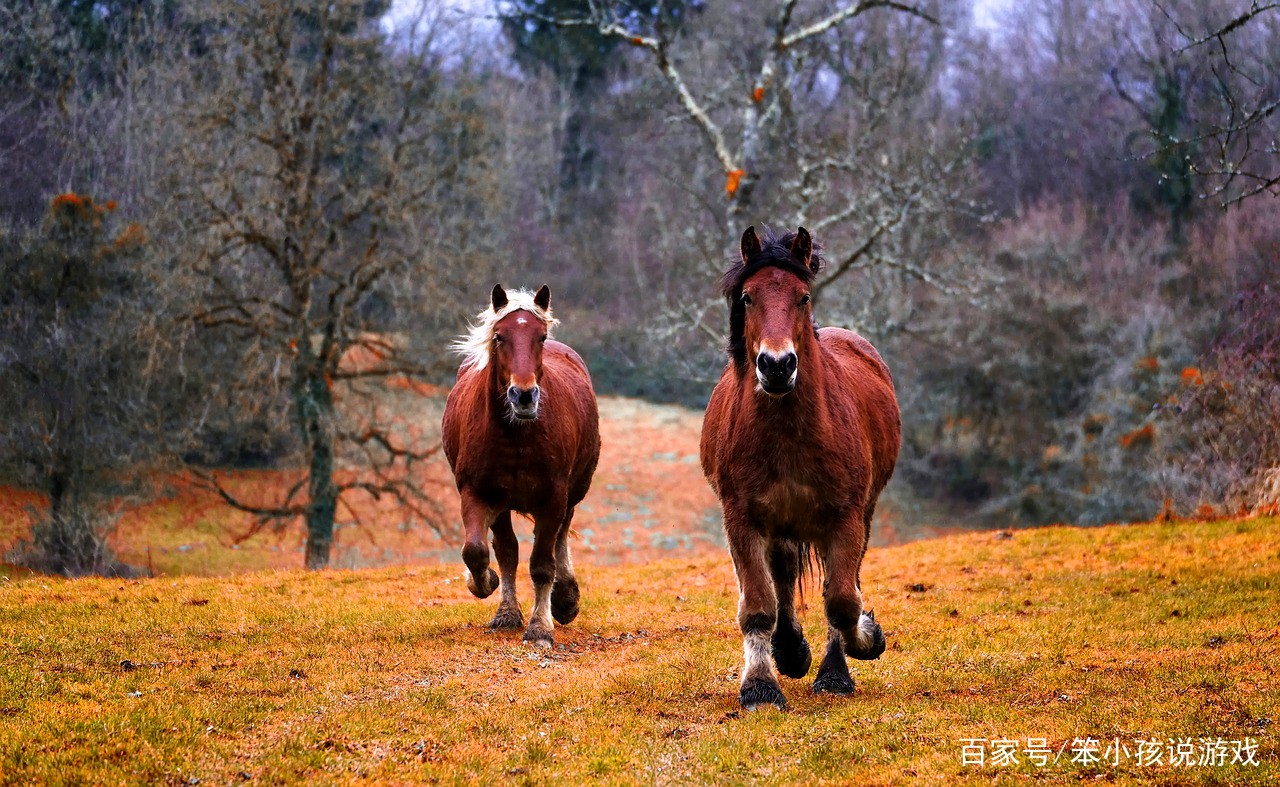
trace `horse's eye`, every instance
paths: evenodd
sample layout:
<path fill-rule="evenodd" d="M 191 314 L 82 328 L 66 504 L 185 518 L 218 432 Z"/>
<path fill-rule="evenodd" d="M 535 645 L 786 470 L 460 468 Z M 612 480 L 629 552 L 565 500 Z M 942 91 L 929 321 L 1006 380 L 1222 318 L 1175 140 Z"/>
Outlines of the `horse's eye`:
<path fill-rule="evenodd" d="M 806 293 L 800 300 L 800 305 L 803 306 L 809 304 L 811 301 L 811 295 Z"/>
<path fill-rule="evenodd" d="M 497 344 L 502 343 L 503 339 L 500 334 L 494 334 L 493 341 Z"/>
<path fill-rule="evenodd" d="M 749 306 L 753 303 L 750 295 L 748 293 L 744 292 L 741 297 L 741 300 L 744 305 Z"/>
<path fill-rule="evenodd" d="M 539 342 L 541 343 L 545 343 L 547 339 L 547 336 L 543 336 L 539 338 Z"/>

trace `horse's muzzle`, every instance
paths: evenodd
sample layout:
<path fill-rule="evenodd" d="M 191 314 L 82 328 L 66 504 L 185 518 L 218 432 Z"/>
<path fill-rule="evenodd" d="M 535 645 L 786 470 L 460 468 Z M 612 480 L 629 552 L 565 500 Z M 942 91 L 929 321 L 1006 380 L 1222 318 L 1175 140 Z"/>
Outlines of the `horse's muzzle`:
<path fill-rule="evenodd" d="M 507 390 L 507 398 L 513 413 L 517 419 L 530 420 L 537 418 L 540 395 L 539 385 L 535 385 L 530 388 L 521 388 L 512 384 Z"/>
<path fill-rule="evenodd" d="M 756 356 L 756 375 L 761 388 L 770 396 L 782 396 L 794 390 L 798 372 L 798 359 L 796 353 L 791 351 L 776 355 L 763 351 Z"/>

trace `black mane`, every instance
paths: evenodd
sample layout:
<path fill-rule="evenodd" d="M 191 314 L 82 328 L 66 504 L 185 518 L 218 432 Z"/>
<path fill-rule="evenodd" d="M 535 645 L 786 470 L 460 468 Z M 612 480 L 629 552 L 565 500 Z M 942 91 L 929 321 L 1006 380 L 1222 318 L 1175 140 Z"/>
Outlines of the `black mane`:
<path fill-rule="evenodd" d="M 743 284 L 760 270 L 771 267 L 779 268 L 798 276 L 806 285 L 810 285 L 826 264 L 820 253 L 821 245 L 813 241 L 811 258 L 808 265 L 793 256 L 790 249 L 797 233 L 788 231 L 780 235 L 776 234 L 767 226 L 763 226 L 759 237 L 761 249 L 746 259 L 740 254 L 735 254 L 721 280 L 721 293 L 727 299 L 730 310 L 730 327 L 726 350 L 733 364 L 740 370 L 746 366 L 745 319 L 745 307 L 741 299 Z"/>

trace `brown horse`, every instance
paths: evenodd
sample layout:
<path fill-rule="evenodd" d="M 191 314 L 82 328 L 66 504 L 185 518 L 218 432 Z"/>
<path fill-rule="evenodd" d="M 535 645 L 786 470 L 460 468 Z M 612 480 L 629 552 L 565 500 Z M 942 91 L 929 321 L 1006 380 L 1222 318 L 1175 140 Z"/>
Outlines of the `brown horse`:
<path fill-rule="evenodd" d="M 459 490 L 466 541 L 462 551 L 470 591 L 484 599 L 499 587 L 499 576 L 490 567 L 489 530 L 500 571 L 501 599 L 491 629 L 520 629 L 524 624 L 514 585 L 519 551 L 511 520 L 511 511 L 527 514 L 534 520 L 534 540 L 528 568 L 535 590 L 535 602 L 523 640 L 547 648 L 553 644 L 553 620 L 566 625 L 579 614 L 579 589 L 572 564 L 568 539 L 575 507 L 588 492 L 600 452 L 598 409 L 585 362 L 570 347 L 549 339 L 549 331 L 557 322 L 550 312 L 550 290 L 545 285 L 534 294 L 516 290 L 508 293 L 498 284 L 492 290 L 490 307 L 478 315 L 478 324 L 455 347 L 466 354 L 443 414 L 443 444 Z"/>
<path fill-rule="evenodd" d="M 875 659 L 885 650 L 884 636 L 872 613 L 864 610 L 859 577 L 876 501 L 894 470 L 900 443 L 900 414 L 890 373 L 877 351 L 856 332 L 836 328 L 817 329 L 812 317 L 810 286 L 823 264 L 805 228 L 776 237 L 766 229 L 763 240 L 749 227 L 741 239 L 741 258 L 723 275 L 722 290 L 730 305 L 729 363 L 709 401 L 701 438 L 701 465 L 722 503 L 725 529 L 740 590 L 737 620 L 745 640 L 739 700 L 746 709 L 766 703 L 786 707 L 774 667 L 792 679 L 807 675 L 812 659 L 794 606 L 797 584 L 812 547 L 820 557 L 828 632 L 826 651 L 813 685 L 815 693 L 850 694 L 855 689 L 845 658 Z"/>

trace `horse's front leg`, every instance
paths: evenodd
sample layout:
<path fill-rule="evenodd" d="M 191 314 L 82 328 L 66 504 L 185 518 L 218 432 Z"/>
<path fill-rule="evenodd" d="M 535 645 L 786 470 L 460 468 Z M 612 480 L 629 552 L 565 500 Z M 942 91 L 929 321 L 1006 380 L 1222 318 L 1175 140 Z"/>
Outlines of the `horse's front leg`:
<path fill-rule="evenodd" d="M 562 504 L 558 511 L 540 512 L 535 515 L 534 540 L 529 563 L 529 572 L 534 588 L 535 599 L 528 625 L 523 636 L 524 641 L 537 646 L 550 648 L 554 641 L 553 634 L 554 626 L 551 609 L 551 597 L 557 569 L 556 551 L 558 535 L 565 516 L 565 508 Z"/>
<path fill-rule="evenodd" d="M 824 595 L 829 641 L 813 687 L 814 693 L 852 694 L 855 688 L 844 656 L 865 660 L 877 659 L 885 651 L 885 637 L 873 615 L 863 610 L 863 601 L 858 582 L 859 565 L 864 551 L 865 530 L 860 518 L 855 524 L 845 523 L 836 528 L 824 551 L 825 574 Z"/>
<path fill-rule="evenodd" d="M 465 542 L 461 552 L 466 569 L 466 583 L 469 590 L 478 598 L 487 598 L 499 585 L 498 575 L 489 567 L 490 553 L 487 536 L 499 512 L 483 502 L 470 490 L 464 488 L 461 495 L 461 509 L 465 533 Z"/>
<path fill-rule="evenodd" d="M 519 630 L 524 626 L 524 622 L 517 598 L 515 584 L 519 552 L 518 541 L 513 530 L 510 510 L 499 515 L 492 525 L 493 539 L 493 549 L 499 568 L 501 583 L 500 603 L 494 617 L 489 624 L 489 629 L 500 630 Z"/>
<path fill-rule="evenodd" d="M 744 663 L 742 670 L 739 696 L 740 704 L 749 711 L 763 704 L 773 704 L 780 708 L 786 708 L 786 701 L 779 685 L 771 654 L 771 640 L 776 626 L 778 601 L 767 561 L 765 538 L 753 527 L 744 513 L 725 506 L 725 530 L 740 590 L 737 620 L 743 635 Z"/>

